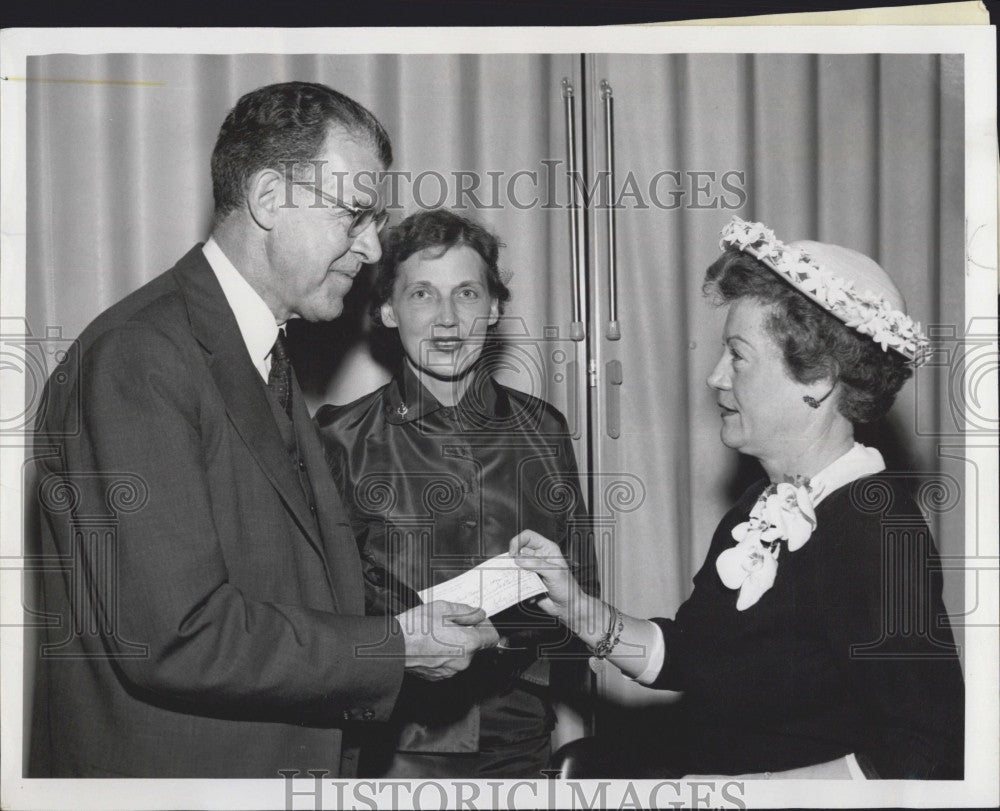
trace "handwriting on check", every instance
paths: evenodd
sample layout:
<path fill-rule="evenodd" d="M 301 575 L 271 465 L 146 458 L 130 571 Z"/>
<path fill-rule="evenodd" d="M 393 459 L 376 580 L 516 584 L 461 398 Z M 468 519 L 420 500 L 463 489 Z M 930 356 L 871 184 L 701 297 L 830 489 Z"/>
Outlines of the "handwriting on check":
<path fill-rule="evenodd" d="M 490 616 L 527 599 L 547 592 L 538 574 L 519 568 L 508 552 L 492 558 L 454 578 L 419 592 L 420 598 L 426 603 L 437 600 L 463 603 L 475 607 L 480 607 Z"/>

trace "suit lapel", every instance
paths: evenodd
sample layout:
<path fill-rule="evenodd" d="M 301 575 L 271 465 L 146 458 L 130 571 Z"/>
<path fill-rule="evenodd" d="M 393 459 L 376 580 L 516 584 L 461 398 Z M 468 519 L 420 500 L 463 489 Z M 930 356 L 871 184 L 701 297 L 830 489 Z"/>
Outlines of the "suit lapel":
<path fill-rule="evenodd" d="M 214 274 L 199 245 L 186 255 L 174 268 L 174 273 L 185 298 L 194 336 L 210 354 L 209 361 L 210 370 L 224 402 L 231 422 L 311 544 L 326 564 L 325 552 L 295 470 L 284 447 L 268 401 L 263 381 L 252 363 L 231 309 Z"/>

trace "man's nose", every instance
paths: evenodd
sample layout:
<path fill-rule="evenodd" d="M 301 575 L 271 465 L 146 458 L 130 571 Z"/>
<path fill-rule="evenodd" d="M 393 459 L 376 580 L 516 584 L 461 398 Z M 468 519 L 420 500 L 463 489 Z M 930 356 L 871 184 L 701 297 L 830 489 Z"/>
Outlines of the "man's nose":
<path fill-rule="evenodd" d="M 353 251 L 361 255 L 365 264 L 372 264 L 378 261 L 381 257 L 382 253 L 378 232 L 373 222 L 355 237 L 352 247 Z"/>

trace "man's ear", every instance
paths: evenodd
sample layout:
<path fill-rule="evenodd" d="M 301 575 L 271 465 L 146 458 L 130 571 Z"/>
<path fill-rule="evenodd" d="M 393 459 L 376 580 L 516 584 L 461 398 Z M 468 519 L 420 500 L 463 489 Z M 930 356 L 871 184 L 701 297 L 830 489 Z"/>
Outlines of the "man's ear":
<path fill-rule="evenodd" d="M 492 326 L 498 322 L 499 316 L 499 301 L 495 298 L 493 298 L 491 304 L 489 316 L 489 325 Z"/>
<path fill-rule="evenodd" d="M 286 202 L 282 196 L 285 190 L 284 178 L 280 173 L 272 169 L 263 169 L 253 176 L 248 187 L 247 196 L 248 209 L 255 222 L 264 230 L 271 230 L 276 223 L 282 203 Z"/>
<path fill-rule="evenodd" d="M 390 302 L 384 302 L 380 307 L 380 313 L 383 324 L 387 327 L 392 328 L 398 328 L 398 324 L 393 307 Z"/>

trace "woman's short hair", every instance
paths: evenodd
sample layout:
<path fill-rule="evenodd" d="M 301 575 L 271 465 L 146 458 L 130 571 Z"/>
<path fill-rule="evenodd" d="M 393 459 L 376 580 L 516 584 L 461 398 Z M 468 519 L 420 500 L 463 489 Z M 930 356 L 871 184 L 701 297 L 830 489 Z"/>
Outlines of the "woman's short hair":
<path fill-rule="evenodd" d="M 456 246 L 466 246 L 474 250 L 484 261 L 486 268 L 486 281 L 489 295 L 497 301 L 500 315 L 510 297 L 510 291 L 501 279 L 498 262 L 500 244 L 497 237 L 480 224 L 445 209 L 420 210 L 407 217 L 396 226 L 386 230 L 382 237 L 382 256 L 376 270 L 370 313 L 374 322 L 382 326 L 381 305 L 390 300 L 398 273 L 399 265 L 415 254 L 423 250 L 437 251 L 437 257 Z"/>
<path fill-rule="evenodd" d="M 779 278 L 773 271 L 753 257 L 735 249 L 728 249 L 707 270 L 702 291 L 724 305 L 746 297 L 772 308 L 764 327 L 782 350 L 785 368 L 793 379 L 805 384 L 827 379 L 838 382 L 837 407 L 841 414 L 853 423 L 868 423 L 879 419 L 887 414 L 903 384 L 913 373 L 905 358 L 893 351 L 886 351 L 872 339 L 853 330 Z"/>

